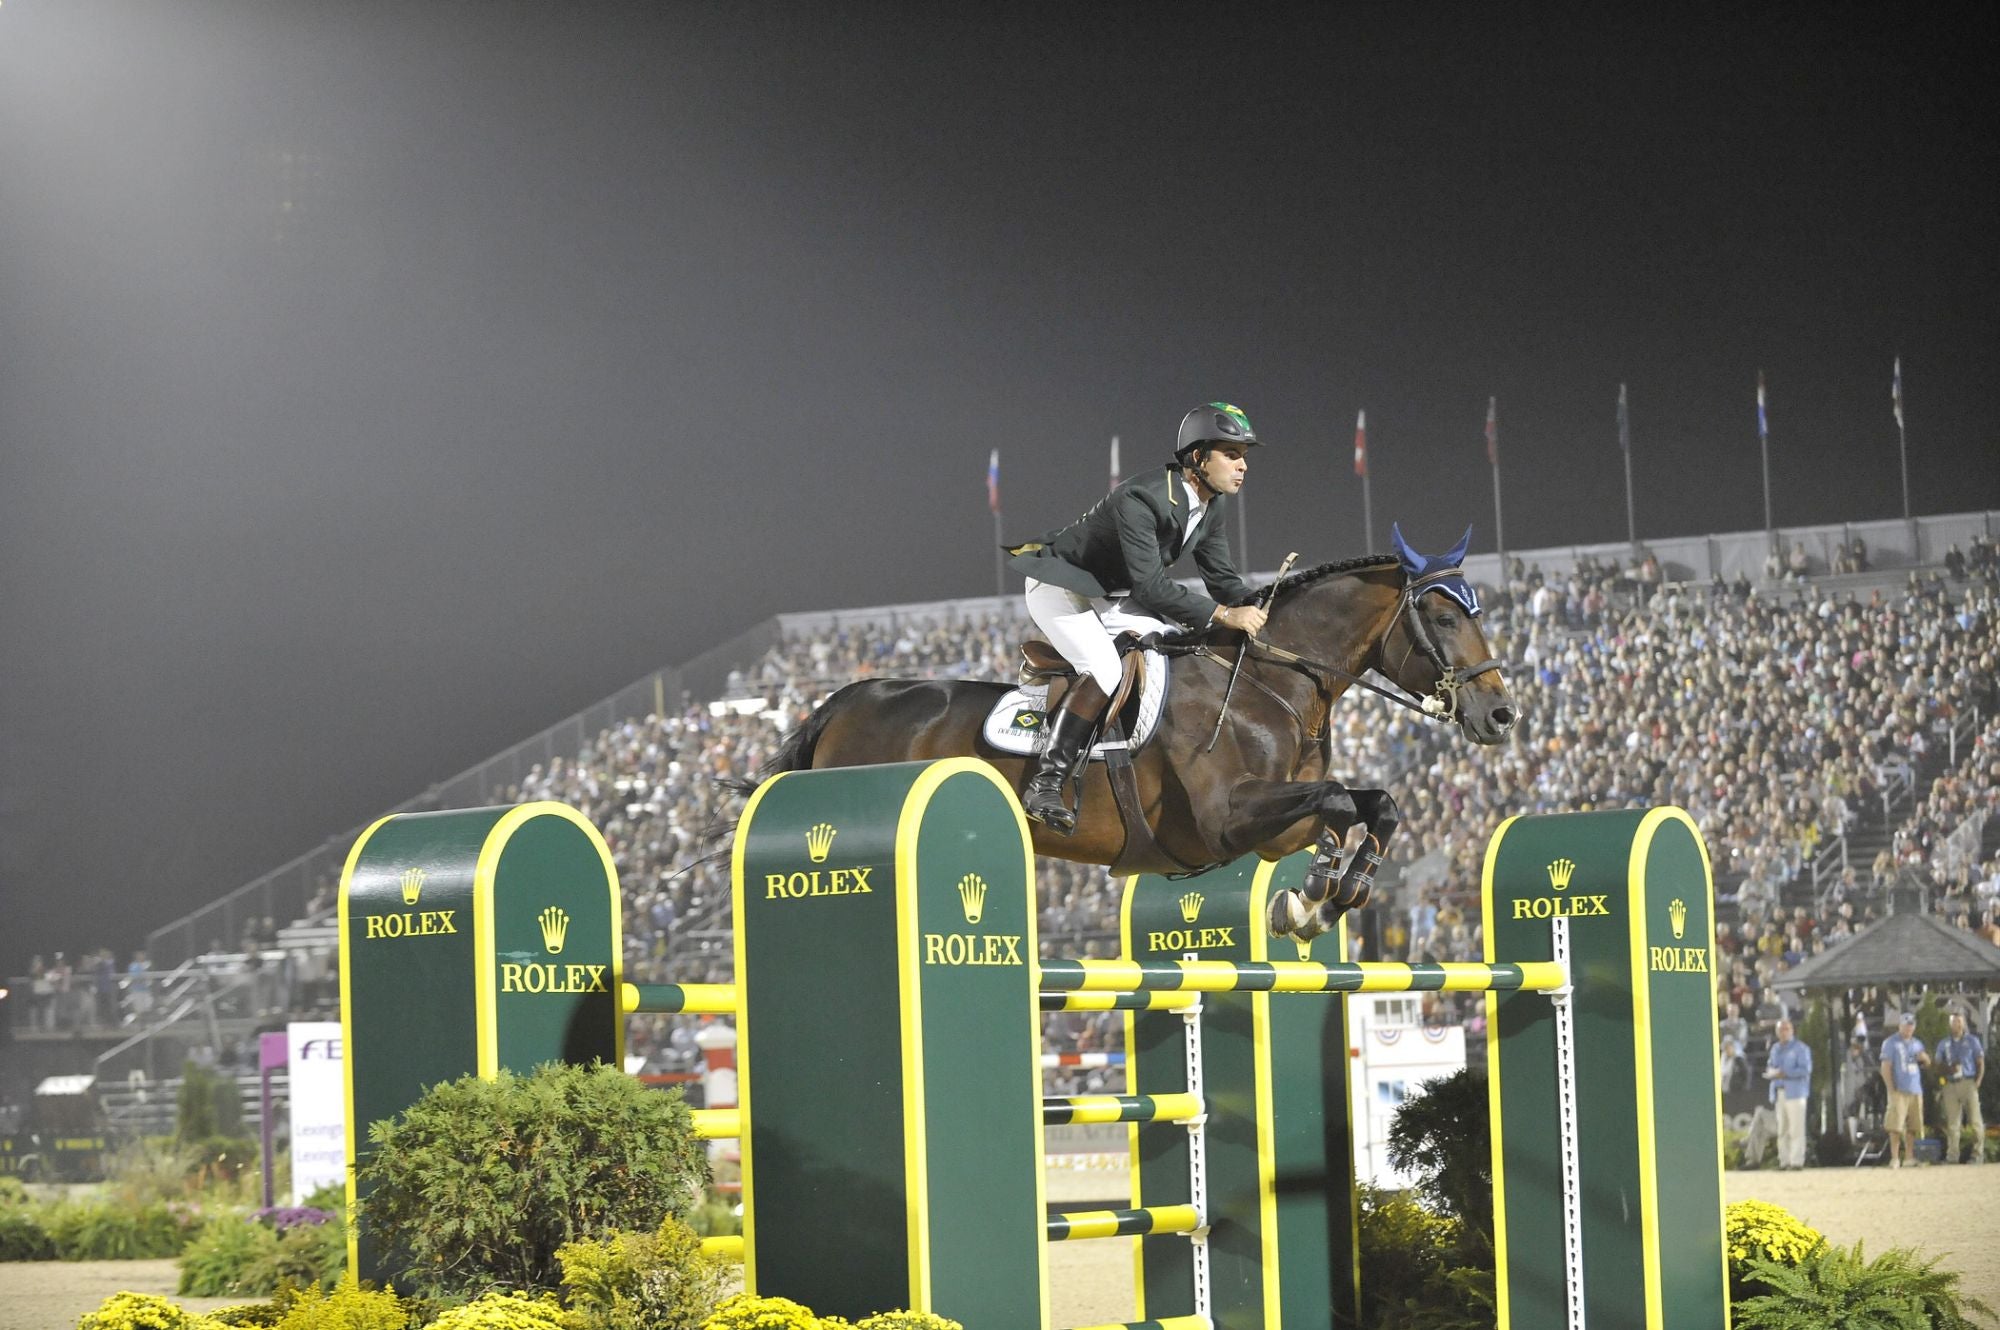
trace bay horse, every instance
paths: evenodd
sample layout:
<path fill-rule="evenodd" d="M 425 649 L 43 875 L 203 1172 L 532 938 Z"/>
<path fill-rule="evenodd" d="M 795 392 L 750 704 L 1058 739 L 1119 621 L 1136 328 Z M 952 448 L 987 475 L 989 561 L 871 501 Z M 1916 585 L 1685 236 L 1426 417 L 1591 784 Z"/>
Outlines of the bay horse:
<path fill-rule="evenodd" d="M 1174 640 L 1168 700 L 1155 735 L 1130 758 L 1149 837 L 1128 835 L 1103 762 L 1088 763 L 1078 793 L 1078 825 L 1070 837 L 1031 823 L 1036 852 L 1075 862 L 1114 865 L 1119 872 L 1194 873 L 1251 853 L 1272 861 L 1319 842 L 1305 890 L 1273 902 L 1271 931 L 1308 940 L 1331 927 L 1345 910 L 1363 903 L 1398 819 L 1393 799 L 1382 789 L 1350 789 L 1330 776 L 1330 709 L 1354 683 L 1458 728 L 1474 743 L 1503 742 L 1517 717 L 1479 623 L 1480 603 L 1460 567 L 1472 532 L 1444 557 L 1428 558 L 1413 551 L 1392 526 L 1395 553 L 1328 563 L 1284 578 L 1269 590 L 1267 626 L 1257 638 L 1217 627 Z M 785 739 L 762 773 L 972 756 L 991 762 L 1019 792 L 1034 760 L 993 749 L 982 737 L 983 719 L 1011 685 L 989 681 L 865 679 L 840 688 Z M 1422 703 L 1409 701 L 1360 678 L 1371 669 Z M 1358 823 L 1367 831 L 1349 852 L 1346 833 Z"/>

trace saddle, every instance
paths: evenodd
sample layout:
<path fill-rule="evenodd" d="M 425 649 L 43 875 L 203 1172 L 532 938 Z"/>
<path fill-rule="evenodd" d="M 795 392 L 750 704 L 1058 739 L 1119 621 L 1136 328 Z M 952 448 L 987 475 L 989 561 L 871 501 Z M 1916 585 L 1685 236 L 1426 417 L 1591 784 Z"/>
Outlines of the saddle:
<path fill-rule="evenodd" d="M 1045 687 L 1047 692 L 1046 712 L 1053 713 L 1076 678 L 1076 671 L 1047 640 L 1029 637 L 1020 643 L 1019 683 L 1024 687 Z M 1128 633 L 1119 636 L 1116 643 L 1121 655 L 1121 679 L 1104 712 L 1106 723 L 1099 728 L 1109 730 L 1109 718 L 1116 718 L 1126 734 L 1136 734 L 1139 728 L 1138 703 L 1146 665 L 1145 655 L 1137 635 Z"/>
<path fill-rule="evenodd" d="M 1121 681 L 1106 705 L 1090 758 L 1103 761 L 1126 836 L 1125 844 L 1111 870 L 1116 874 L 1138 871 L 1130 864 L 1161 850 L 1144 816 L 1132 764 L 1132 752 L 1150 737 L 1165 710 L 1169 667 L 1156 639 L 1125 632 L 1116 639 L 1121 656 Z M 1052 714 L 1077 676 L 1067 661 L 1045 639 L 1031 638 L 1020 643 L 1020 687 L 1006 695 L 989 716 L 984 733 L 989 743 L 1007 748 L 1005 730 Z M 1040 695 L 1039 710 L 1023 710 L 1023 696 Z"/>

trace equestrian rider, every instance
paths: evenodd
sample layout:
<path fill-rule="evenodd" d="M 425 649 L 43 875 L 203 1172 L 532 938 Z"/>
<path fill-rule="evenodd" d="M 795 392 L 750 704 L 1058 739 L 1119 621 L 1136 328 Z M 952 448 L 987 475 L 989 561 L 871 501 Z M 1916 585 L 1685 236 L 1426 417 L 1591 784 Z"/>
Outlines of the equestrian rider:
<path fill-rule="evenodd" d="M 1215 401 L 1188 412 L 1181 423 L 1173 464 L 1144 472 L 1119 485 L 1075 522 L 1034 542 L 1009 548 L 1011 566 L 1026 575 L 1026 605 L 1031 618 L 1076 672 L 1022 796 L 1025 813 L 1064 835 L 1073 833 L 1078 816 L 1064 804 L 1064 783 L 1087 757 L 1089 740 L 1121 678 L 1115 633 L 1142 634 L 1213 623 L 1248 633 L 1261 629 L 1266 617 L 1232 563 L 1227 538 L 1227 497 L 1241 491 L 1248 449 L 1260 443 L 1243 411 Z M 1191 549 L 1207 595 L 1185 589 L 1168 576 L 1169 566 Z"/>

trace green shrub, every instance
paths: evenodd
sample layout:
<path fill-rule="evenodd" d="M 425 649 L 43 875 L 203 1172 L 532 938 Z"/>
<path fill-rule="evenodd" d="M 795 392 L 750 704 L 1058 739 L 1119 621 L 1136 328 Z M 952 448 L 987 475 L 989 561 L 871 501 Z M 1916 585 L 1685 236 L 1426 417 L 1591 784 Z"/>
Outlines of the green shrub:
<path fill-rule="evenodd" d="M 192 1238 L 194 1230 L 187 1213 L 157 1202 L 135 1210 L 112 1202 L 100 1202 L 62 1204 L 46 1210 L 43 1223 L 60 1259 L 71 1261 L 162 1258 L 177 1256 Z"/>
<path fill-rule="evenodd" d="M 323 1185 L 308 1194 L 301 1203 L 304 1206 L 326 1211 L 344 1216 L 346 1209 L 346 1193 L 345 1184 L 341 1182 L 332 1182 Z"/>
<path fill-rule="evenodd" d="M 31 1204 L 31 1199 L 24 1184 L 17 1178 L 11 1175 L 0 1174 L 0 1210 Z"/>
<path fill-rule="evenodd" d="M 0 1261 L 38 1261 L 55 1259 L 57 1254 L 55 1244 L 34 1211 L 25 1206 L 0 1206 Z"/>
<path fill-rule="evenodd" d="M 553 1289 L 558 1282 L 557 1249 L 571 1242 L 621 1229 L 651 1232 L 668 1216 L 683 1214 L 707 1180 L 706 1156 L 679 1095 L 650 1090 L 614 1067 L 547 1064 L 526 1077 L 503 1071 L 491 1082 L 470 1076 L 431 1089 L 396 1121 L 374 1123 L 368 1131 L 375 1150 L 358 1171 L 364 1194 L 361 1217 L 381 1246 L 386 1263 L 420 1295 L 473 1297 L 494 1288 Z"/>
<path fill-rule="evenodd" d="M 1386 1191 L 1363 1184 L 1360 1194 L 1358 1241 L 1362 1280 L 1362 1324 L 1387 1330 L 1491 1329 L 1495 1322 L 1494 1278 L 1490 1256 L 1482 1264 L 1475 1255 L 1471 1264 L 1459 1264 L 1467 1244 L 1464 1221 L 1430 1212 L 1407 1194 Z"/>
<path fill-rule="evenodd" d="M 1466 1068 L 1426 1083 L 1410 1095 L 1397 1110 L 1387 1137 L 1388 1157 L 1397 1168 L 1416 1177 L 1418 1194 L 1437 1212 L 1466 1221 L 1463 1246 L 1491 1248 L 1492 1213 L 1490 1110 L 1486 1079 Z"/>
<path fill-rule="evenodd" d="M 244 1327 L 250 1330 L 268 1330 L 276 1325 L 283 1315 L 284 1308 L 273 1301 L 266 1301 L 229 1306 L 206 1313 L 208 1320 L 222 1326 L 233 1327 Z"/>
<path fill-rule="evenodd" d="M 258 1173 L 261 1166 L 261 1148 L 255 1140 L 246 1137 L 216 1135 L 188 1143 L 182 1147 L 185 1175 L 199 1187 L 212 1183 L 229 1184 Z"/>
<path fill-rule="evenodd" d="M 1746 1284 L 1771 1290 L 1734 1303 L 1732 1321 L 1737 1330 L 1979 1330 L 1968 1315 L 1992 1316 L 1992 1308 L 1958 1290 L 1959 1276 L 1898 1248 L 1868 1262 L 1858 1241 L 1851 1249 L 1822 1242 L 1795 1265 L 1766 1259 L 1748 1262 Z"/>
<path fill-rule="evenodd" d="M 181 1256 L 177 1292 L 184 1296 L 263 1296 L 275 1291 L 276 1282 L 265 1282 L 258 1272 L 269 1263 L 279 1244 L 278 1236 L 270 1229 L 246 1217 L 232 1214 L 216 1217 L 205 1224 Z"/>
<path fill-rule="evenodd" d="M 565 1324 L 569 1330 L 697 1330 L 716 1307 L 735 1280 L 726 1263 L 702 1254 L 700 1237 L 687 1225 L 669 1217 L 655 1233 L 619 1232 L 565 1245 L 557 1251 L 569 1309 Z"/>
<path fill-rule="evenodd" d="M 95 1310 L 84 1315 L 78 1322 L 78 1330 L 207 1330 L 208 1323 L 203 1317 L 189 1312 L 163 1297 L 129 1292 L 119 1292 L 109 1297 Z"/>
<path fill-rule="evenodd" d="M 409 1330 L 415 1322 L 410 1308 L 389 1288 L 377 1291 L 361 1289 L 351 1274 L 343 1277 L 330 1293 L 316 1286 L 281 1296 L 283 1314 L 276 1323 L 276 1330 Z"/>
<path fill-rule="evenodd" d="M 182 1082 L 177 1095 L 175 1141 L 177 1145 L 186 1146 L 214 1137 L 240 1138 L 244 1133 L 240 1094 L 234 1081 L 189 1060 L 182 1066 Z"/>
<path fill-rule="evenodd" d="M 272 1293 L 285 1286 L 302 1287 L 317 1284 L 334 1285 L 345 1268 L 347 1256 L 346 1232 L 343 1224 L 336 1220 L 315 1224 L 299 1224 L 281 1231 L 264 1256 L 246 1272 L 244 1291 L 253 1295 Z"/>

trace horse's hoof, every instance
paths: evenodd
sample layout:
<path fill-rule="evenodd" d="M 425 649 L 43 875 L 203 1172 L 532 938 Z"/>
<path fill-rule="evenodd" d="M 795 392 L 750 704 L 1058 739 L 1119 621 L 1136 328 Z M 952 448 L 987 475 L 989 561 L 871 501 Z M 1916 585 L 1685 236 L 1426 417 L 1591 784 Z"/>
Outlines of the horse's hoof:
<path fill-rule="evenodd" d="M 1268 921 L 1270 933 L 1274 936 L 1283 936 L 1295 933 L 1310 915 L 1300 892 L 1292 890 L 1276 893 L 1270 900 L 1268 910 Z"/>
<path fill-rule="evenodd" d="M 1341 919 L 1348 910 L 1348 906 L 1329 903 L 1316 910 L 1308 924 L 1310 935 L 1314 937 L 1334 931 L 1338 926 Z M 1307 936 L 1306 931 L 1302 929 L 1300 935 Z"/>

